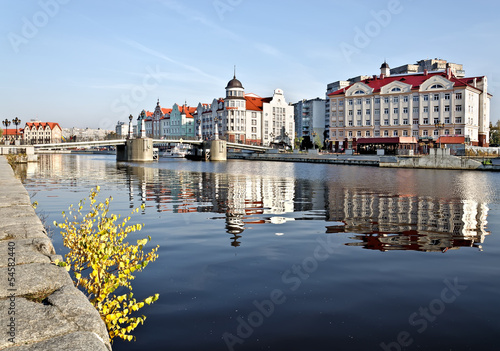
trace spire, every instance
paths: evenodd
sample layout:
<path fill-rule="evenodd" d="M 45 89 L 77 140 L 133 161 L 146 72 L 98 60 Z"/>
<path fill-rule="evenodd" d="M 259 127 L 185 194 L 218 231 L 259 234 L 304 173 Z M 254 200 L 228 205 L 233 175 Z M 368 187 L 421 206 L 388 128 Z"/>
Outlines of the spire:
<path fill-rule="evenodd" d="M 236 77 L 235 73 L 236 71 L 236 65 L 234 65 L 234 72 L 233 79 L 237 78 Z"/>

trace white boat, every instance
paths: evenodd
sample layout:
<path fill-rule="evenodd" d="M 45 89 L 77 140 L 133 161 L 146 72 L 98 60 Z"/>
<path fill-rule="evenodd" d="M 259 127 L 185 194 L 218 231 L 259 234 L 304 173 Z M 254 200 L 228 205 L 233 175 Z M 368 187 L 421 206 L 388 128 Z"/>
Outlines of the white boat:
<path fill-rule="evenodd" d="M 190 149 L 190 145 L 182 144 L 176 144 L 176 145 L 164 151 L 161 155 L 161 157 L 172 158 L 183 158 L 188 154 Z"/>

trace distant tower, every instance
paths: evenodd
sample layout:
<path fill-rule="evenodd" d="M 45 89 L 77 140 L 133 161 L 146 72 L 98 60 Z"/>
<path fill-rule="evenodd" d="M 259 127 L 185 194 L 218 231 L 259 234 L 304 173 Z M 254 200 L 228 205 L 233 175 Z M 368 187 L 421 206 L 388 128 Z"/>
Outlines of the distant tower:
<path fill-rule="evenodd" d="M 244 87 L 243 87 L 241 82 L 237 79 L 236 78 L 235 73 L 234 71 L 233 79 L 229 81 L 225 89 L 226 89 L 226 99 L 235 99 L 244 100 Z"/>
<path fill-rule="evenodd" d="M 381 72 L 381 77 L 389 77 L 390 75 L 390 68 L 386 61 L 384 59 L 384 63 L 383 63 L 380 68 Z"/>

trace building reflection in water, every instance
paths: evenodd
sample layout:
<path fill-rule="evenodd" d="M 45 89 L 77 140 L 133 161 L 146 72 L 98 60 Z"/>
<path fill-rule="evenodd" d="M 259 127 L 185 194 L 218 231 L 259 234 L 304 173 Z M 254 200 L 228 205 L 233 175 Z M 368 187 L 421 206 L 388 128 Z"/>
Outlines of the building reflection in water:
<path fill-rule="evenodd" d="M 356 234 L 350 237 L 354 242 L 345 243 L 349 246 L 360 246 L 366 249 L 385 251 L 393 250 L 438 251 L 444 252 L 462 247 L 478 247 L 481 251 L 485 236 L 489 234 L 486 229 L 488 210 L 487 204 L 474 200 L 446 199 L 407 195 L 393 195 L 370 193 L 349 189 L 344 189 L 343 193 L 335 193 L 330 205 L 329 220 L 342 222 L 343 225 L 327 226 L 327 233 L 343 232 Z"/>
<path fill-rule="evenodd" d="M 317 219 L 335 222 L 327 227 L 326 233 L 353 233 L 346 245 L 381 251 L 398 250 L 437 251 L 444 252 L 462 247 L 476 247 L 480 249 L 486 235 L 488 205 L 473 196 L 457 198 L 437 198 L 428 196 L 389 194 L 338 186 L 333 183 L 313 184 L 305 180 L 298 181 L 293 178 L 179 171 L 159 168 L 119 166 L 127 172 L 131 206 L 134 206 L 134 184 L 136 184 L 136 193 L 146 207 L 153 203 L 158 212 L 169 211 L 176 213 L 205 212 L 224 214 L 226 233 L 230 234 L 231 245 L 236 247 L 241 244 L 243 233 L 249 225 L 267 223 L 280 224 L 290 220 Z M 296 218 L 284 214 L 301 211 L 321 211 L 321 216 Z"/>

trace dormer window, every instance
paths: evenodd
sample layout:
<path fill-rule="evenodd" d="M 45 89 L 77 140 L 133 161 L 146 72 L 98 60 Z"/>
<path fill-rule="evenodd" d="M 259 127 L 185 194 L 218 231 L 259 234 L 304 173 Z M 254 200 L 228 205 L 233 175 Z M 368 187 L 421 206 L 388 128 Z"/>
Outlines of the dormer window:
<path fill-rule="evenodd" d="M 443 85 L 439 84 L 435 84 L 431 86 L 430 89 L 444 89 Z"/>
<path fill-rule="evenodd" d="M 401 89 L 398 87 L 393 87 L 395 88 L 391 89 L 391 92 L 401 92 Z"/>
<path fill-rule="evenodd" d="M 355 95 L 364 94 L 365 94 L 365 92 L 361 90 L 356 90 L 358 91 L 354 92 Z"/>

